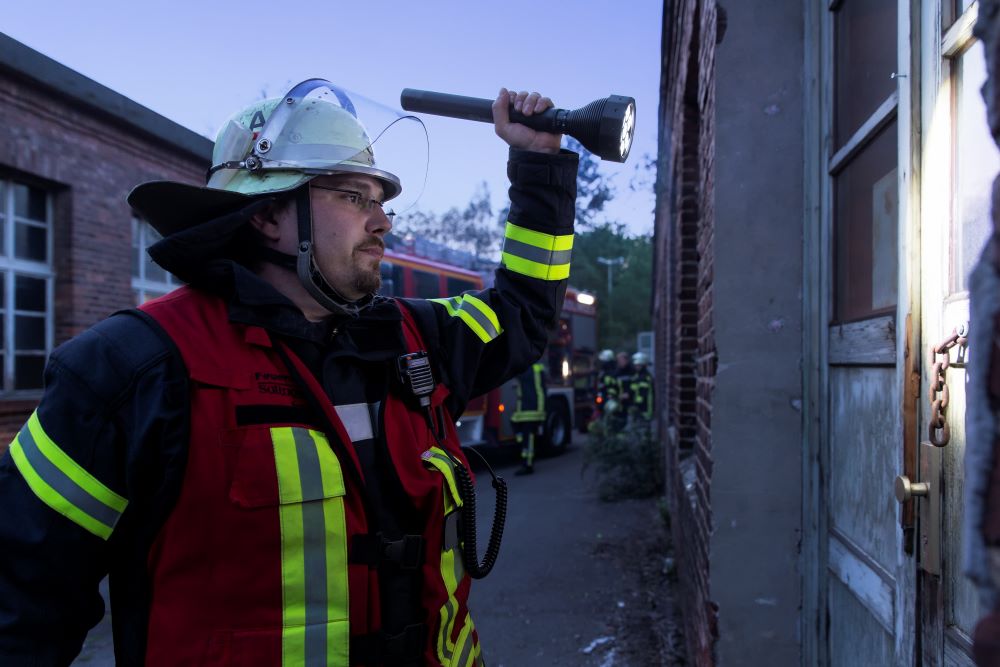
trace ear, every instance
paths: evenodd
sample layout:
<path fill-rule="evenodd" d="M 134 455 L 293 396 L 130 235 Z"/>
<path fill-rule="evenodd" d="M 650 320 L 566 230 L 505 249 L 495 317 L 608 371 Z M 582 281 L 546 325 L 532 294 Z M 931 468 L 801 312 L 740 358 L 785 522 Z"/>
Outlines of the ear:
<path fill-rule="evenodd" d="M 249 221 L 253 228 L 267 240 L 275 243 L 279 241 L 281 237 L 281 229 L 274 206 L 269 206 L 260 211 L 253 214 Z"/>

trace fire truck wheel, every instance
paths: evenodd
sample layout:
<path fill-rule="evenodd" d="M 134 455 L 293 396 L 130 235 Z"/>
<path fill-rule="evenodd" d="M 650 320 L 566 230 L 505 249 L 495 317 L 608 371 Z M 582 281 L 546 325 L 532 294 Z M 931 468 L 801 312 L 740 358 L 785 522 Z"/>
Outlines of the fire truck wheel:
<path fill-rule="evenodd" d="M 571 423 L 569 417 L 568 407 L 563 400 L 553 400 L 546 417 L 545 430 L 543 439 L 546 453 L 550 455 L 557 455 L 565 452 L 571 442 Z"/>

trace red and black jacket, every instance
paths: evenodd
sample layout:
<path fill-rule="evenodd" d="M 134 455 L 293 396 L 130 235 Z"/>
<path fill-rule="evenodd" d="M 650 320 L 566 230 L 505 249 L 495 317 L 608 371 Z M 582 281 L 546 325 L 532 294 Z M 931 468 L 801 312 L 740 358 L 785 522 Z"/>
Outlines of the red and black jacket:
<path fill-rule="evenodd" d="M 312 385 L 312 394 L 326 394 L 327 405 L 377 405 L 386 412 L 401 396 L 390 380 L 392 363 L 411 346 L 396 302 L 381 298 L 357 318 L 312 331 L 290 304 L 238 265 L 222 262 L 231 272 L 224 291 L 207 283 L 188 293 L 215 292 L 212 320 L 218 332 L 257 331 L 247 348 L 272 365 L 251 381 L 206 357 L 196 364 L 177 330 L 130 312 L 113 316 L 58 348 L 49 359 L 43 399 L 0 464 L 0 616 L 0 665 L 66 665 L 79 651 L 86 633 L 104 615 L 98 584 L 109 572 L 117 664 L 141 664 L 156 652 L 172 612 L 170 587 L 182 587 L 180 573 L 196 556 L 182 546 L 188 526 L 214 546 L 221 535 L 204 531 L 186 494 L 197 492 L 191 473 L 211 474 L 211 466 L 200 468 L 190 438 L 213 437 L 223 478 L 200 489 L 247 511 L 275 512 L 274 493 L 244 479 L 252 466 L 238 454 L 249 433 L 296 428 L 322 435 L 331 445 L 345 479 L 343 497 L 323 486 L 324 499 L 342 497 L 356 534 L 369 534 L 372 521 L 401 535 L 419 533 L 453 500 L 437 485 L 441 506 L 430 508 L 433 491 L 413 489 L 414 481 L 394 470 L 366 477 L 365 467 L 386 468 L 378 453 L 366 463 L 360 441 L 300 410 L 301 384 Z M 576 157 L 511 153 L 511 237 L 493 287 L 456 303 L 412 302 L 413 324 L 433 362 L 437 378 L 450 394 L 442 402 L 457 412 L 469 398 L 507 380 L 540 355 L 563 298 L 565 276 L 545 268 L 563 260 L 564 239 L 571 235 Z M 381 631 L 382 579 L 370 566 L 351 565 L 350 572 L 369 570 L 369 593 L 351 603 L 349 634 L 362 638 Z M 201 391 L 234 403 L 211 425 L 202 420 Z M 384 430 L 371 439 L 382 444 L 410 436 L 394 432 L 412 418 L 383 418 Z M 482 314 L 478 301 L 494 315 L 498 326 L 486 339 L 468 321 Z M 413 472 L 421 479 L 436 479 L 434 448 Z M 205 650 L 236 650 L 237 639 L 223 631 Z M 435 664 L 432 649 L 434 619 L 426 616 L 427 664 Z M 298 380 L 287 382 L 288 365 L 276 350 L 301 363 Z M 241 411 L 235 397 L 242 391 L 261 394 Z M 362 487 L 370 494 L 377 485 L 377 507 L 362 507 Z M 441 564 L 428 540 L 422 567 Z M 278 474 L 273 441 L 265 469 Z M 354 394 L 341 401 L 338 387 L 348 387 Z M 205 429 L 217 428 L 229 435 L 205 436 Z M 353 479 L 349 464 L 360 468 L 359 480 Z M 421 598 L 417 606 L 425 611 L 434 606 Z M 352 606 L 364 598 L 367 610 Z M 399 452 L 386 443 L 389 457 Z M 406 579 L 388 577 L 394 586 Z M 420 586 L 420 596 L 435 586 Z"/>

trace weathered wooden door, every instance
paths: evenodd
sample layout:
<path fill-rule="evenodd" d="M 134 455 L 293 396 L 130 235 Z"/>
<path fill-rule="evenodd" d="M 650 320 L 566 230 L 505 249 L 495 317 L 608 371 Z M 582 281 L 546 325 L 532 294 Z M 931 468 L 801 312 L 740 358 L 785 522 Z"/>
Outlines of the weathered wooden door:
<path fill-rule="evenodd" d="M 916 262 L 920 272 L 920 339 L 921 385 L 917 476 L 925 494 L 904 502 L 916 511 L 917 527 L 916 543 L 920 625 L 918 629 L 919 665 L 972 665 L 970 635 L 980 614 L 974 590 L 961 573 L 961 543 L 965 406 L 965 363 L 976 355 L 954 338 L 966 333 L 969 311 L 968 276 L 992 227 L 990 220 L 990 184 L 1000 165 L 987 125 L 980 89 L 987 76 L 982 48 L 971 36 L 979 4 L 970 0 L 923 0 L 921 7 L 921 79 L 922 177 L 920 181 L 920 254 Z"/>
<path fill-rule="evenodd" d="M 917 622 L 915 611 L 916 573 L 905 543 L 910 536 L 893 495 L 894 478 L 906 467 L 908 437 L 913 438 L 915 412 L 911 410 L 909 426 L 905 417 L 908 322 L 915 321 L 910 296 L 914 289 L 908 255 L 914 242 L 912 104 L 908 72 L 911 10 L 908 0 L 836 0 L 827 4 L 823 32 L 823 146 L 822 210 L 829 236 L 830 264 L 826 276 L 827 313 L 825 376 L 827 424 L 821 450 L 823 511 L 820 516 L 821 560 L 825 565 L 818 580 L 822 645 L 817 660 L 836 666 L 913 665 Z"/>

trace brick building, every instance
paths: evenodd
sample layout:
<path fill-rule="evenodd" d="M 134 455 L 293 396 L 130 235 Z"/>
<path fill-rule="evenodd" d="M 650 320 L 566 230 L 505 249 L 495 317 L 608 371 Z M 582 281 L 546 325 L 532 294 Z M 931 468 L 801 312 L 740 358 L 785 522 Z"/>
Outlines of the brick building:
<path fill-rule="evenodd" d="M 964 478 L 966 365 L 976 364 L 976 351 L 956 342 L 953 332 L 969 330 L 969 272 L 991 232 L 990 185 L 1000 166 L 980 92 L 988 73 L 978 36 L 995 30 L 998 3 L 969 0 L 832 0 L 825 2 L 718 3 L 714 0 L 664 0 L 656 238 L 656 304 L 658 400 L 689 650 L 697 665 L 972 665 L 971 632 L 983 610 L 960 568 Z"/>
<path fill-rule="evenodd" d="M 162 178 L 203 184 L 212 149 L 211 141 L 190 131 L 0 33 L 0 205 L 0 356 L 3 378 L 0 397 L 0 451 L 8 443 L 38 401 L 42 385 L 42 368 L 50 350 L 110 313 L 171 289 L 174 280 L 149 261 L 144 251 L 156 235 L 150 227 L 134 217 L 124 198 L 136 183 Z"/>

